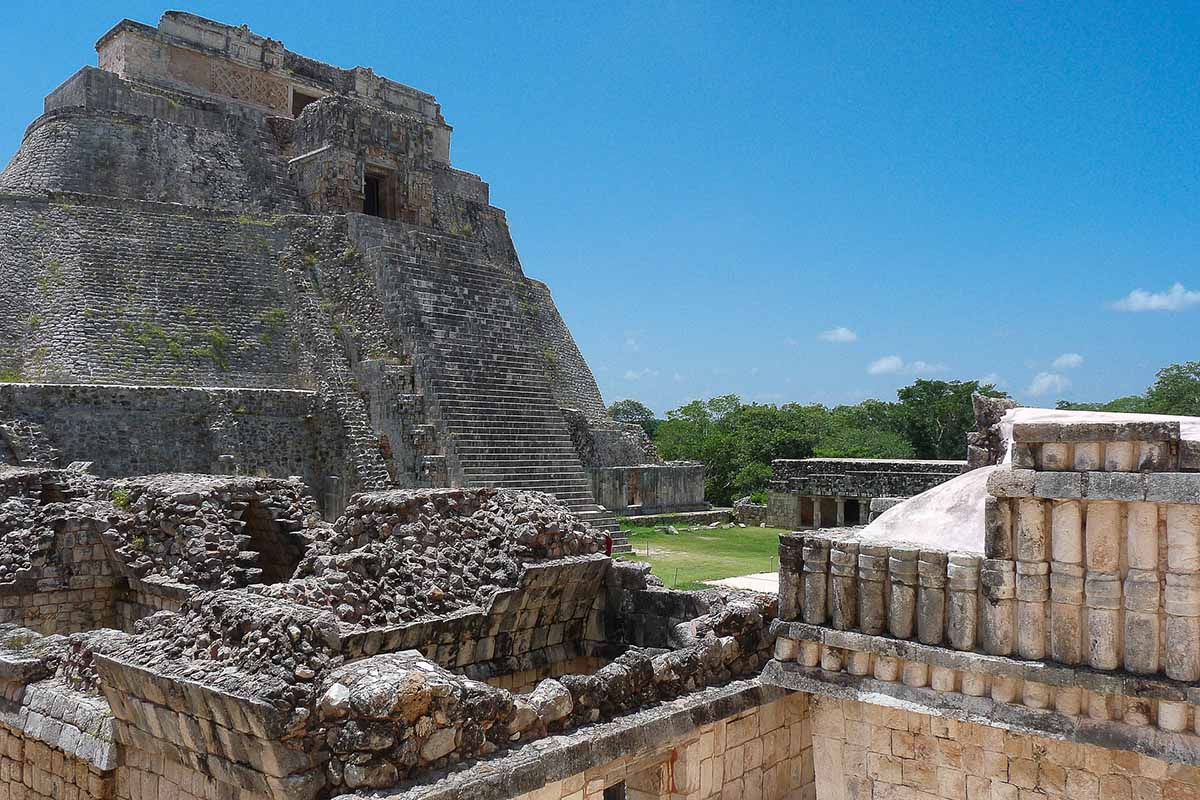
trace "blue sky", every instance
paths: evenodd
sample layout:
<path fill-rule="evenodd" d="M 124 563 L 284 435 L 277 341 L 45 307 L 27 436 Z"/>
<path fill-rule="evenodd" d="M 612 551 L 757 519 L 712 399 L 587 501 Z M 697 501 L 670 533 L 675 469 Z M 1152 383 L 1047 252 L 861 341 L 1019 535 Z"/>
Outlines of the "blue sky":
<path fill-rule="evenodd" d="M 195 2 L 186 9 L 278 38 L 293 50 L 343 66 L 363 65 L 437 95 L 454 130 L 452 160 L 491 182 L 493 203 L 506 209 L 526 273 L 548 282 L 608 401 L 635 396 L 661 412 L 695 398 L 730 392 L 761 402 L 854 402 L 869 396 L 887 399 L 915 377 L 992 378 L 1024 403 L 1108 398 L 1142 391 L 1162 365 L 1200 357 L 1200 27 L 1200 4 L 1104 4 L 520 4 L 255 3 Z M 164 6 L 131 1 L 122 4 L 10 3 L 0 56 L 7 98 L 0 110 L 0 159 L 7 160 L 47 93 L 83 64 L 95 64 L 94 41 L 122 16 L 154 24 Z"/>

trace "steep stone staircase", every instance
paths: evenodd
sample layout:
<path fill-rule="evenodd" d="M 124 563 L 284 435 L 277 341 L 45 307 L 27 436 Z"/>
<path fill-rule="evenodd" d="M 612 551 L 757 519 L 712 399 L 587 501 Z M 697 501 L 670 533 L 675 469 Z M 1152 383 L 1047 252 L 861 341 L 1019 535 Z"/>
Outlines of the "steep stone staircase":
<path fill-rule="evenodd" d="M 595 503 L 588 478 L 578 458 L 548 380 L 546 357 L 534 349 L 516 287 L 524 277 L 492 264 L 481 245 L 459 237 L 391 225 L 383 244 L 385 295 L 417 348 L 433 386 L 437 409 L 452 447 L 458 471 L 465 485 L 520 488 L 548 492 L 565 502 L 578 516 L 613 535 L 616 553 L 630 549 L 612 514 Z"/>

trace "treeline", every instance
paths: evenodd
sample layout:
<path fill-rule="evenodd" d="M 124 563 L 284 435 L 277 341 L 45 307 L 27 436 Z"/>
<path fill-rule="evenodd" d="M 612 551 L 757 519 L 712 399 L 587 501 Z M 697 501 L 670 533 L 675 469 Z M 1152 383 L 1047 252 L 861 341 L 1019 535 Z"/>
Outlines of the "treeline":
<path fill-rule="evenodd" d="M 855 405 L 826 406 L 791 403 L 780 405 L 744 403 L 734 394 L 693 402 L 668 412 L 667 418 L 660 421 L 646 405 L 634 400 L 617 401 L 609 409 L 615 420 L 642 424 L 665 460 L 698 460 L 706 465 L 706 498 L 715 505 L 726 506 L 741 496 L 755 495 L 763 499 L 771 476 L 771 461 L 780 458 L 836 457 L 965 459 L 965 435 L 975 427 L 970 398 L 973 392 L 1004 397 L 994 386 L 973 381 L 918 381 L 899 390 L 896 403 L 870 399 Z"/>
<path fill-rule="evenodd" d="M 715 505 L 726 506 L 741 496 L 754 495 L 763 500 L 771 475 L 771 460 L 779 458 L 835 457 L 965 459 L 967 433 L 976 427 L 970 399 L 972 392 L 1004 397 L 993 385 L 969 381 L 918 380 L 898 391 L 895 403 L 869 399 L 855 405 L 748 404 L 731 394 L 693 402 L 668 412 L 666 419 L 659 419 L 647 406 L 635 400 L 618 401 L 608 409 L 616 420 L 642 424 L 665 460 L 698 460 L 707 466 L 706 498 Z M 1200 416 L 1200 360 L 1165 367 L 1143 394 L 1100 403 L 1058 401 L 1059 409 L 1115 411 Z"/>
<path fill-rule="evenodd" d="M 1200 361 L 1190 361 L 1180 364 L 1174 364 L 1157 371 L 1155 380 L 1142 394 L 1122 397 L 1104 403 L 1060 401 L 1055 406 L 1060 409 L 1200 416 Z"/>

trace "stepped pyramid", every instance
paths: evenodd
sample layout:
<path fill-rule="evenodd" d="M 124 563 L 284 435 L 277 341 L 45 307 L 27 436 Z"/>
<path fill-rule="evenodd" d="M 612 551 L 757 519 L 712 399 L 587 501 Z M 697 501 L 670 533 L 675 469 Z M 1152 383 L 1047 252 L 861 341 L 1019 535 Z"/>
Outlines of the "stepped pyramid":
<path fill-rule="evenodd" d="M 594 471 L 661 462 L 639 428 L 615 423 L 545 284 L 524 276 L 503 211 L 491 205 L 485 181 L 450 165 L 451 130 L 433 96 L 359 68 L 343 69 L 306 58 L 246 29 L 169 11 L 155 27 L 124 19 L 98 40 L 99 67 L 83 67 L 49 95 L 0 180 L 0 430 L 11 432 L 0 457 L 27 463 L 40 452 L 63 463 L 85 459 L 104 475 L 186 470 L 303 477 L 329 516 L 338 514 L 355 491 L 392 487 L 501 486 L 551 492 L 593 524 L 617 533 L 614 516 L 596 502 Z M 37 431 L 38 446 L 21 444 L 17 432 Z"/>

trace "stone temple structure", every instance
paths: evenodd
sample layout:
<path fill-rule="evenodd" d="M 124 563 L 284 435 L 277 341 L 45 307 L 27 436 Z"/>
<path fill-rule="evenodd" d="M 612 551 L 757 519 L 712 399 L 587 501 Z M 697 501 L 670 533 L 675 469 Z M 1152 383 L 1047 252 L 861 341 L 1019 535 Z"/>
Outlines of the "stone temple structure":
<path fill-rule="evenodd" d="M 943 460 L 893 459 L 806 458 L 773 460 L 767 515 L 767 525 L 790 530 L 841 527 L 863 525 L 872 519 L 872 514 L 885 510 L 903 499 L 914 496 L 949 480 L 967 469 L 967 461 Z"/>
<path fill-rule="evenodd" d="M 524 276 L 503 211 L 489 204 L 489 186 L 477 176 L 450 166 L 451 129 L 434 97 L 359 68 L 344 70 L 300 56 L 267 37 L 184 13 L 167 12 L 156 27 L 123 20 L 98 40 L 99 67 L 84 67 L 50 94 L 0 182 L 0 463 L 50 467 L 88 460 L 102 477 L 170 471 L 301 477 L 331 520 L 357 491 L 448 486 L 521 488 L 551 492 L 591 524 L 616 532 L 612 516 L 597 504 L 592 485 L 611 467 L 662 463 L 639 428 L 610 420 L 593 377 L 542 282 Z M 661 482 L 674 503 L 702 503 L 702 482 L 686 467 Z"/>
<path fill-rule="evenodd" d="M 490 369 L 486 348 L 468 348 L 470 325 L 518 326 L 480 315 L 474 301 L 499 286 L 525 291 L 499 211 L 441 190 L 470 178 L 435 165 L 448 130 L 419 93 L 303 60 L 248 32 L 169 13 L 157 30 L 124 22 L 100 42 L 105 70 L 80 72 L 31 132 L 4 181 L 30 184 L 4 195 L 5 273 L 19 316 L 6 318 L 5 368 L 46 382 L 6 384 L 2 440 L 10 463 L 0 466 L 0 799 L 17 800 L 617 800 L 1039 800 L 1190 800 L 1200 795 L 1200 419 L 1013 409 L 982 417 L 970 470 L 898 504 L 864 526 L 806 530 L 781 536 L 779 595 L 666 590 L 645 565 L 605 555 L 604 517 L 571 497 L 514 486 L 399 487 L 402 461 L 457 430 L 445 363 L 459 363 L 462 386 Z M 183 149 L 202 173 L 259 163 L 266 182 L 283 161 L 253 156 L 292 141 L 296 203 L 356 202 L 400 216 L 250 211 L 282 195 L 180 174 L 158 185 L 146 153 Z M 547 412 L 579 456 L 639 444 L 621 428 L 556 407 Z M 427 149 L 433 205 L 421 206 L 421 176 L 378 166 L 397 151 L 362 143 L 392 137 Z M 204 196 L 245 191 L 240 212 L 173 202 L 174 192 Z M 440 405 L 428 438 L 400 425 L 434 399 Z M 107 196 L 31 184 L 107 180 Z M 245 113 L 198 93 L 203 85 L 237 93 Z M 379 182 L 375 189 L 355 174 L 361 145 Z M 367 125 L 334 125 L 315 136 L 325 118 L 375 115 Z M 451 286 L 459 305 L 419 304 Z M 233 373 L 251 385 L 196 388 Z M 225 285 L 221 306 L 189 305 Z M 228 263 L 245 266 L 244 284 L 228 284 Z M 454 282 L 487 266 L 491 282 Z M 333 464 L 353 479 L 330 487 Z M 438 232 L 448 218 L 472 233 Z M 145 385 L 103 383 L 142 374 Z M 537 319 L 553 323 L 544 294 Z"/>

